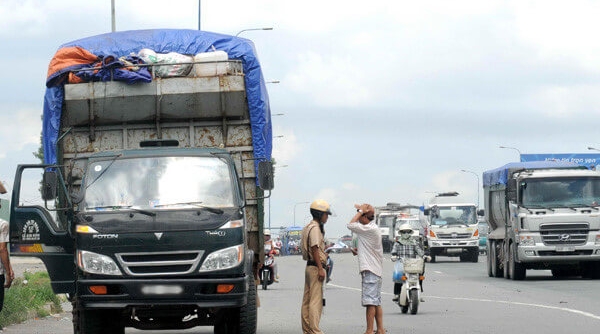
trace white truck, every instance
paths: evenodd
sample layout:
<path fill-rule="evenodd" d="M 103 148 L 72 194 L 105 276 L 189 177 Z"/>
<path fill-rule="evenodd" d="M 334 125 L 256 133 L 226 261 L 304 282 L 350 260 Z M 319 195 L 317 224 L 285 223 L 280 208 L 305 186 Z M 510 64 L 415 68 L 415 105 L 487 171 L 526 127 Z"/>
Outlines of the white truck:
<path fill-rule="evenodd" d="M 515 280 L 523 280 L 526 276 L 526 269 L 550 269 L 554 277 L 562 277 L 579 275 L 590 278 L 600 278 L 600 173 L 574 164 L 548 161 L 511 163 L 483 173 L 485 216 L 490 228 L 488 236 L 488 258 L 487 269 L 489 277 L 503 277 Z"/>
<path fill-rule="evenodd" d="M 461 262 L 478 262 L 479 251 L 478 242 L 477 208 L 475 204 L 466 201 L 460 198 L 458 192 L 449 192 L 445 193 L 440 193 L 430 200 L 424 211 L 428 226 L 428 245 L 431 262 L 435 262 L 437 256 L 441 255 L 445 256 L 454 257 L 459 256 Z"/>

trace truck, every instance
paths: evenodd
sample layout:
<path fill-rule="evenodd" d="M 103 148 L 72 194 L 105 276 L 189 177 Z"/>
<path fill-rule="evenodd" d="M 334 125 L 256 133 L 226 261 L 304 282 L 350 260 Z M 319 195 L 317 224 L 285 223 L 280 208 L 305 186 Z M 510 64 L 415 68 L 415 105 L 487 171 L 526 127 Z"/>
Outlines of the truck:
<path fill-rule="evenodd" d="M 600 279 L 600 173 L 572 163 L 553 161 L 510 162 L 509 164 L 483 172 L 484 204 L 484 214 L 489 226 L 489 232 L 487 238 L 487 251 L 488 255 L 487 270 L 489 277 L 503 277 L 515 280 L 524 280 L 528 269 L 550 270 L 554 277 L 580 276 Z"/>
<path fill-rule="evenodd" d="M 375 221 L 380 230 L 382 241 L 383 251 L 388 254 L 391 250 L 394 242 L 394 228 L 398 215 L 404 211 L 399 203 L 388 202 L 385 206 L 379 206 L 375 207 Z"/>
<path fill-rule="evenodd" d="M 459 192 L 447 192 L 436 194 L 425 207 L 423 213 L 428 226 L 428 232 L 427 241 L 431 262 L 435 262 L 437 256 L 459 257 L 461 262 L 478 262 L 479 252 L 479 237 L 477 219 L 477 206 L 473 203 L 467 201 L 461 198 Z"/>
<path fill-rule="evenodd" d="M 66 43 L 59 48 L 50 63 L 45 97 L 42 138 L 45 163 L 17 165 L 10 210 L 10 240 L 12 256 L 37 256 L 46 266 L 54 293 L 66 295 L 72 303 L 73 331 L 78 334 L 123 333 L 126 327 L 148 330 L 191 328 L 197 326 L 214 326 L 214 333 L 255 333 L 257 317 L 256 281 L 258 266 L 263 257 L 264 198 L 273 190 L 272 142 L 269 103 L 261 68 L 251 40 L 215 33 L 192 30 L 158 29 L 107 33 Z M 138 54 L 142 49 L 184 60 L 151 62 L 140 61 Z M 218 51 L 228 54 L 224 61 L 197 62 L 193 56 Z M 182 66 L 192 67 L 185 74 L 180 70 Z"/>

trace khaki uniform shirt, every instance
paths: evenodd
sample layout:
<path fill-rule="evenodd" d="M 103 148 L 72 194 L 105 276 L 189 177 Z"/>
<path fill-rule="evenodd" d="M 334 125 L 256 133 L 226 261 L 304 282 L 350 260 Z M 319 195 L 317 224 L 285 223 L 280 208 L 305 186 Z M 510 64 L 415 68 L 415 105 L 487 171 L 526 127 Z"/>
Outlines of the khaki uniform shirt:
<path fill-rule="evenodd" d="M 325 243 L 323 235 L 319 227 L 319 223 L 315 220 L 313 220 L 305 226 L 302 231 L 301 240 L 301 249 L 303 256 L 303 260 L 312 260 L 316 262 L 311 251 L 312 246 L 317 246 L 319 249 L 319 263 L 325 264 L 327 260 L 327 255 L 324 250 L 325 250 Z"/>

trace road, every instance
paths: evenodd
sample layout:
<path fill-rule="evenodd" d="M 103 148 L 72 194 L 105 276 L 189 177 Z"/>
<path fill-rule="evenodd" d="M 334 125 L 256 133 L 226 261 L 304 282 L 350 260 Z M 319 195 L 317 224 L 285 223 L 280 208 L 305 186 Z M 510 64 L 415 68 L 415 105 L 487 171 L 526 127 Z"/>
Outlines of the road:
<path fill-rule="evenodd" d="M 514 281 L 487 277 L 484 255 L 478 263 L 461 263 L 455 258 L 438 257 L 438 262 L 427 265 L 425 287 L 425 303 L 420 304 L 418 315 L 401 314 L 398 306 L 392 303 L 392 262 L 386 259 L 383 292 L 384 323 L 389 333 L 514 333 L 596 333 L 600 323 L 600 280 L 569 279 L 557 280 L 552 278 L 549 271 L 528 271 L 526 281 Z M 301 333 L 300 320 L 300 308 L 303 286 L 304 264 L 299 256 L 279 257 L 280 283 L 271 285 L 267 291 L 259 290 L 260 301 L 258 333 L 271 334 Z M 333 278 L 326 290 L 327 303 L 321 323 L 322 330 L 326 333 L 363 333 L 365 328 L 364 308 L 360 304 L 360 280 L 357 270 L 356 258 L 347 254 L 332 254 L 335 261 Z M 4 328 L 4 333 L 27 333 L 54 334 L 71 332 L 70 312 L 65 313 Z M 212 327 L 199 327 L 183 331 L 140 331 L 128 328 L 125 333 L 154 333 L 158 334 L 191 333 L 212 333 Z"/>

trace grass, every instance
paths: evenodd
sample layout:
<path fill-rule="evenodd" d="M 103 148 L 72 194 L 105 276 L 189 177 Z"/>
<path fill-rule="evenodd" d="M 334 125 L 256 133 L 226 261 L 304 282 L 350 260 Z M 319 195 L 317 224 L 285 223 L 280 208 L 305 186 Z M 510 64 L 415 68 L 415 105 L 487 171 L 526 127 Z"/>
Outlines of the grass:
<path fill-rule="evenodd" d="M 47 272 L 39 272 L 31 273 L 25 272 L 23 278 L 16 278 L 10 288 L 5 290 L 4 306 L 0 314 L 0 326 L 4 327 L 11 324 L 20 323 L 32 317 L 43 317 L 47 316 L 51 313 L 46 305 L 49 305 L 53 312 L 62 312 L 61 300 L 52 290 Z"/>

